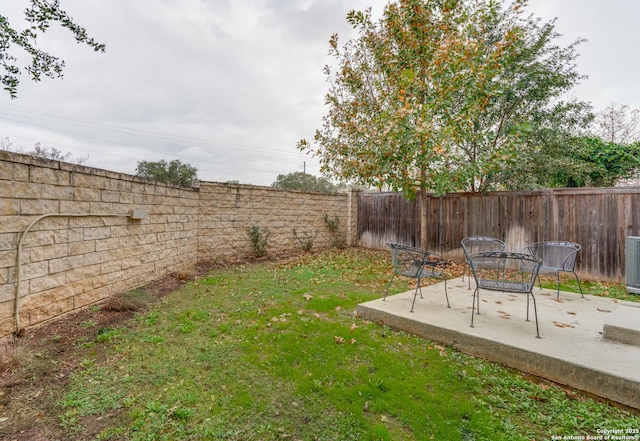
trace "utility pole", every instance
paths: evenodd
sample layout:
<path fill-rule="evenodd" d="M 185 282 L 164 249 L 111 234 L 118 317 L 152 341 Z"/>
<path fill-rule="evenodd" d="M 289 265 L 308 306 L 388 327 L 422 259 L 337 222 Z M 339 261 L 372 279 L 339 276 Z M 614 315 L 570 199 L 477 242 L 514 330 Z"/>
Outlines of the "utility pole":
<path fill-rule="evenodd" d="M 304 174 L 306 174 L 306 161 L 303 161 L 302 165 L 303 173 Z"/>

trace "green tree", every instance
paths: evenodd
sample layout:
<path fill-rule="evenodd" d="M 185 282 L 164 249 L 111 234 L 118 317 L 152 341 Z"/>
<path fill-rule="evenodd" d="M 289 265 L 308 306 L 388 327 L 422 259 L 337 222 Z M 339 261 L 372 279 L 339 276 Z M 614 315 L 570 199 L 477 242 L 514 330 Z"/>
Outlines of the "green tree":
<path fill-rule="evenodd" d="M 486 106 L 469 122 L 471 129 L 461 144 L 466 161 L 459 165 L 467 171 L 466 189 L 472 191 L 487 191 L 506 188 L 520 189 L 547 185 L 538 178 L 578 164 L 567 160 L 573 156 L 572 152 L 580 148 L 573 139 L 587 129 L 593 117 L 590 105 L 572 98 L 566 99 L 567 93 L 584 78 L 575 70 L 576 48 L 583 40 L 578 40 L 563 48 L 554 42 L 560 36 L 555 30 L 553 21 L 542 24 L 532 16 L 524 17 L 510 11 L 521 10 L 515 2 L 510 9 L 486 16 L 487 26 L 477 37 L 485 46 L 490 47 L 497 37 L 513 29 L 518 36 L 500 61 L 503 65 L 498 75 L 491 80 L 492 92 L 487 96 Z"/>
<path fill-rule="evenodd" d="M 182 163 L 179 159 L 168 162 L 164 160 L 158 161 L 137 161 L 136 174 L 141 177 L 158 181 L 171 183 L 184 186 L 190 186 L 197 178 L 197 169 L 191 165 Z"/>
<path fill-rule="evenodd" d="M 591 137 L 580 138 L 582 146 L 579 157 L 588 167 L 581 179 L 576 182 L 570 182 L 567 186 L 594 186 L 598 187 L 607 186 L 613 186 L 621 180 L 632 178 L 640 168 L 640 141 L 633 144 L 620 144 L 612 142 L 606 142 L 599 138 Z"/>
<path fill-rule="evenodd" d="M 284 189 L 309 191 L 325 193 L 331 193 L 336 191 L 336 186 L 326 178 L 313 176 L 313 175 L 301 172 L 294 172 L 287 174 L 281 174 L 277 176 L 276 180 L 272 183 L 272 187 L 282 188 Z"/>
<path fill-rule="evenodd" d="M 325 100 L 328 108 L 322 128 L 315 133 L 313 144 L 302 139 L 297 146 L 319 157 L 322 171 L 341 180 L 401 190 L 410 198 L 420 195 L 424 211 L 427 190 L 442 194 L 456 190 L 486 191 L 500 185 L 500 171 L 518 162 L 520 154 L 531 154 L 536 129 L 548 126 L 574 126 L 573 115 L 579 123 L 587 106 L 581 103 L 564 103 L 556 99 L 581 79 L 574 70 L 575 44 L 565 49 L 553 44 L 553 22 L 540 26 L 535 18 L 525 16 L 526 0 L 517 0 L 503 8 L 501 2 L 489 0 L 398 0 L 387 5 L 380 20 L 374 23 L 370 11 L 350 11 L 346 18 L 359 35 L 340 47 L 336 34 L 330 38 L 330 52 L 338 66 L 324 68 L 330 86 Z M 426 228 L 423 224 L 422 241 L 426 240 Z M 561 124 L 551 121 L 560 114 Z"/>
<path fill-rule="evenodd" d="M 88 36 L 86 29 L 76 24 L 68 14 L 60 8 L 59 0 L 31 0 L 31 6 L 24 11 L 25 18 L 30 27 L 20 31 L 11 26 L 8 18 L 0 14 L 0 63 L 5 71 L 5 75 L 0 75 L 0 81 L 12 98 L 16 98 L 21 70 L 17 65 L 17 58 L 10 52 L 13 46 L 20 48 L 26 52 L 32 60 L 25 68 L 33 81 L 40 81 L 43 76 L 54 78 L 62 77 L 64 61 L 37 47 L 37 37 L 48 30 L 52 22 L 57 22 L 72 33 L 77 42 L 86 44 L 99 52 L 105 52 L 105 45 L 97 42 Z"/>

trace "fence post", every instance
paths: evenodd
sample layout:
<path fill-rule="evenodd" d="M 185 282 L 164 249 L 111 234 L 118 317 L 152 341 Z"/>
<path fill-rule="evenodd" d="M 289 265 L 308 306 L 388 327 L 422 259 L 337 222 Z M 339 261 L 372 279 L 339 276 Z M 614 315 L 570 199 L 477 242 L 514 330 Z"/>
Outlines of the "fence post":
<path fill-rule="evenodd" d="M 357 245 L 357 230 L 358 208 L 358 204 L 359 190 L 354 188 L 350 188 L 348 192 L 347 218 L 346 233 L 346 245 L 349 247 Z"/>

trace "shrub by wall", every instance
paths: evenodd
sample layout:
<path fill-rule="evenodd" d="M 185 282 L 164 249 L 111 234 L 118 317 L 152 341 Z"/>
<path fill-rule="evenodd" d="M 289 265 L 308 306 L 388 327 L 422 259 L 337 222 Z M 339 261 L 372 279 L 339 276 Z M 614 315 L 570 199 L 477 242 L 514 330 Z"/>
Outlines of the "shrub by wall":
<path fill-rule="evenodd" d="M 267 254 L 279 255 L 303 250 L 296 236 L 313 240 L 313 249 L 329 248 L 333 243 L 333 236 L 325 224 L 324 216 L 338 217 L 341 228 L 340 234 L 344 234 L 345 241 L 351 244 L 355 242 L 355 216 L 349 214 L 350 201 L 357 198 L 353 193 L 345 194 L 329 194 L 282 190 L 270 187 L 258 187 L 247 185 L 234 185 L 210 183 L 201 183 L 199 198 L 198 261 L 228 260 L 232 258 L 241 258 L 253 253 L 252 245 L 248 234 L 248 228 L 256 227 L 261 231 L 270 231 L 267 243 Z M 357 203 L 353 203 L 350 207 L 357 208 Z"/>

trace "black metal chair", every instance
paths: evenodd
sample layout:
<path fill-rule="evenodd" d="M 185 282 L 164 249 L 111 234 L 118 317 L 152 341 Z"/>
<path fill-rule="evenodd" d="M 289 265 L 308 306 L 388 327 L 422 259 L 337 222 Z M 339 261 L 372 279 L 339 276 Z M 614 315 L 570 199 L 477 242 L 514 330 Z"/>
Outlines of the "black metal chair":
<path fill-rule="evenodd" d="M 469 264 L 475 280 L 476 287 L 473 293 L 471 327 L 474 327 L 474 316 L 479 313 L 480 289 L 514 293 L 527 294 L 527 312 L 526 321 L 529 321 L 529 295 L 533 300 L 536 328 L 536 337 L 540 338 L 537 313 L 536 301 L 532 291 L 537 275 L 542 263 L 540 258 L 529 254 L 500 251 L 502 252 L 485 252 L 470 254 L 469 259 Z"/>
<path fill-rule="evenodd" d="M 542 264 L 540 268 L 539 275 L 552 275 L 556 277 L 557 281 L 557 299 L 559 299 L 560 287 L 560 272 L 573 273 L 577 282 L 581 294 L 584 299 L 584 296 L 581 285 L 575 270 L 577 255 L 582 246 L 574 242 L 560 241 L 545 241 L 526 245 L 522 251 L 538 257 L 542 260 Z M 541 287 L 541 283 L 538 276 L 539 287 Z"/>
<path fill-rule="evenodd" d="M 411 312 L 413 312 L 416 298 L 419 291 L 422 299 L 421 280 L 425 278 L 439 278 L 445 281 L 445 293 L 448 307 L 450 307 L 446 284 L 446 276 L 444 272 L 447 265 L 447 261 L 439 255 L 418 248 L 396 243 L 386 243 L 390 249 L 392 257 L 393 272 L 390 280 L 387 286 L 383 301 L 386 300 L 389 290 L 395 276 L 398 275 L 416 279 L 416 288 L 412 305 Z"/>
<path fill-rule="evenodd" d="M 469 286 L 470 287 L 471 276 L 468 258 L 472 254 L 480 252 L 503 251 L 506 249 L 505 241 L 489 236 L 470 236 L 462 239 L 461 243 L 463 250 L 465 259 L 462 280 L 464 281 L 465 272 L 467 273 Z"/>

